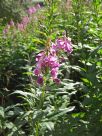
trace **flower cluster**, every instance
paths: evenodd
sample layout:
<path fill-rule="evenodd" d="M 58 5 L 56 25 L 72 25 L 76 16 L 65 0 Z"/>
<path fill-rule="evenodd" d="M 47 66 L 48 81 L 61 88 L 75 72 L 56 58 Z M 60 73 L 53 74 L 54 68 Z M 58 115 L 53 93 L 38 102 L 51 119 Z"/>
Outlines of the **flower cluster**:
<path fill-rule="evenodd" d="M 4 34 L 7 34 L 10 28 L 14 27 L 15 25 L 14 21 L 12 19 L 6 26 L 3 31 Z"/>
<path fill-rule="evenodd" d="M 40 4 L 38 4 L 34 7 L 27 8 L 29 9 L 27 10 L 28 16 L 25 16 L 23 17 L 21 22 L 16 24 L 15 24 L 13 20 L 10 21 L 7 25 L 3 31 L 4 34 L 7 34 L 9 32 L 10 28 L 16 27 L 14 28 L 16 28 L 20 31 L 24 31 L 31 20 L 31 15 L 35 13 L 40 7 L 41 9 Z"/>
<path fill-rule="evenodd" d="M 37 64 L 35 70 L 34 68 L 34 73 L 37 77 L 37 83 L 39 84 L 43 84 L 44 81 L 43 80 L 44 75 L 50 74 L 50 75 L 54 82 L 56 82 L 58 84 L 60 83 L 60 79 L 58 77 L 58 72 L 60 65 L 60 60 L 58 56 L 59 52 L 62 51 L 69 53 L 73 52 L 72 51 L 72 46 L 71 41 L 70 39 L 66 37 L 62 37 L 62 38 L 57 39 L 55 43 L 51 43 L 50 47 L 48 47 L 50 48 L 46 50 L 46 49 L 38 54 L 36 57 L 36 60 Z"/>
<path fill-rule="evenodd" d="M 17 23 L 17 29 L 21 31 L 24 31 L 30 21 L 30 18 L 28 16 L 24 16 L 26 17 L 23 17 L 22 21 L 19 23 Z"/>
<path fill-rule="evenodd" d="M 58 46 L 55 46 L 55 49 L 58 50 L 62 50 L 66 52 L 71 53 L 72 52 L 72 48 L 71 39 L 70 38 L 62 37 L 64 38 L 60 38 L 56 40 L 56 45 Z"/>
<path fill-rule="evenodd" d="M 38 5 L 28 8 L 27 13 L 30 15 L 34 14 L 37 10 L 41 8 L 40 4 L 36 4 Z"/>

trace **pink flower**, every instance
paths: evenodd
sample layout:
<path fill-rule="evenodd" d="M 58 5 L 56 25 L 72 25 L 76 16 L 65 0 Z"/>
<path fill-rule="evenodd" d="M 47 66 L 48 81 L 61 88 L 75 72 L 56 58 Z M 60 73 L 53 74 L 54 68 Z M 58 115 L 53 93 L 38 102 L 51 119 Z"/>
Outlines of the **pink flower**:
<path fill-rule="evenodd" d="M 9 24 L 10 26 L 14 26 L 14 21 L 12 19 Z"/>
<path fill-rule="evenodd" d="M 73 51 L 71 41 L 67 39 L 65 39 L 65 50 L 70 53 Z"/>
<path fill-rule="evenodd" d="M 32 13 L 35 13 L 36 12 L 36 8 L 34 7 L 32 7 Z"/>
<path fill-rule="evenodd" d="M 71 39 L 66 38 L 68 37 L 64 37 L 56 40 L 56 45 L 57 47 L 56 48 L 61 50 L 65 50 L 63 51 L 70 53 L 74 50 L 72 48 L 72 44 L 70 40 Z"/>
<path fill-rule="evenodd" d="M 37 67 L 34 71 L 34 74 L 38 76 L 40 73 L 40 71 Z"/>
<path fill-rule="evenodd" d="M 50 48 L 50 53 L 51 55 L 56 56 L 56 46 L 53 42 Z"/>
<path fill-rule="evenodd" d="M 51 75 L 53 79 L 57 78 L 58 72 L 58 68 L 53 68 L 51 71 Z"/>
<path fill-rule="evenodd" d="M 41 8 L 40 4 L 37 4 L 36 6 L 36 10 L 37 9 Z"/>
<path fill-rule="evenodd" d="M 42 76 L 38 76 L 37 83 L 41 85 L 43 84 L 43 77 Z"/>
<path fill-rule="evenodd" d="M 50 53 L 53 55 L 56 55 L 56 53 L 58 49 L 55 43 L 51 43 Z"/>
<path fill-rule="evenodd" d="M 29 15 L 33 14 L 33 12 L 32 8 L 29 8 L 27 11 L 27 12 Z"/>
<path fill-rule="evenodd" d="M 56 84 L 60 84 L 61 82 L 61 80 L 57 78 L 53 80 Z"/>
<path fill-rule="evenodd" d="M 44 55 L 44 51 L 40 52 L 36 57 L 36 61 L 38 62 L 42 56 L 43 58 L 45 54 Z"/>
<path fill-rule="evenodd" d="M 25 27 L 30 21 L 30 20 L 28 16 L 27 16 L 23 17 L 21 24 L 22 23 Z"/>
<path fill-rule="evenodd" d="M 9 30 L 6 28 L 3 30 L 3 34 L 7 34 Z"/>
<path fill-rule="evenodd" d="M 60 49 L 64 49 L 65 48 L 65 44 L 63 40 L 64 39 L 57 39 L 56 42 L 57 48 Z"/>
<path fill-rule="evenodd" d="M 58 64 L 57 56 L 47 55 L 49 56 L 45 56 L 42 60 L 42 67 L 47 67 L 52 68 L 59 67 L 59 62 Z"/>
<path fill-rule="evenodd" d="M 34 7 L 30 7 L 27 11 L 28 14 L 31 15 L 35 13 L 36 12 L 36 8 Z"/>
<path fill-rule="evenodd" d="M 37 82 L 37 83 L 42 84 L 43 84 L 43 80 L 42 76 L 39 75 L 43 75 L 43 76 L 50 73 L 50 75 L 55 83 L 58 84 L 60 84 L 61 80 L 60 82 L 60 79 L 58 79 L 58 72 L 60 65 L 60 63 L 65 62 L 65 57 L 64 59 L 62 55 L 61 57 L 61 61 L 60 62 L 60 57 L 58 55 L 60 50 L 64 51 L 65 52 L 71 53 L 72 51 L 72 47 L 71 40 L 66 37 L 62 37 L 64 38 L 57 39 L 55 44 L 53 43 L 51 43 L 51 45 L 49 49 L 47 47 L 47 50 L 41 52 L 36 56 L 36 60 L 37 64 L 35 71 L 34 69 L 34 74 L 38 77 Z"/>
<path fill-rule="evenodd" d="M 58 73 L 58 69 L 60 65 L 58 61 L 58 60 L 57 56 L 54 56 L 50 54 L 46 55 L 44 51 L 40 52 L 36 57 L 37 65 L 35 71 L 34 69 L 34 73 L 37 77 L 38 75 L 38 83 L 39 81 L 39 75 L 42 74 L 42 75 L 45 74 L 47 68 L 48 69 L 50 70 L 51 77 L 54 79 L 57 78 Z"/>
<path fill-rule="evenodd" d="M 23 31 L 24 31 L 24 25 L 22 23 L 18 23 L 17 26 L 18 30 Z"/>
<path fill-rule="evenodd" d="M 3 34 L 7 34 L 9 32 L 10 26 L 8 23 L 7 26 L 5 28 L 4 27 Z"/>

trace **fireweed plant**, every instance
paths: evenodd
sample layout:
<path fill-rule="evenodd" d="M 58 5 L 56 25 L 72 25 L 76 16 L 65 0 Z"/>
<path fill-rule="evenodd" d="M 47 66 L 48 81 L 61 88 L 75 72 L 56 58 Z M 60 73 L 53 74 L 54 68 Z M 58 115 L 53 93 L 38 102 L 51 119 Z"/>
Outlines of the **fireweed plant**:
<path fill-rule="evenodd" d="M 45 7 L 43 8 L 36 14 L 35 6 L 27 10 L 28 16 L 21 20 L 18 30 L 15 22 L 11 21 L 8 26 L 8 30 L 4 38 L 0 34 L 0 105 L 0 136 L 81 136 L 101 136 L 102 130 L 102 43 L 102 29 L 101 31 L 102 23 L 101 0 L 93 0 L 89 1 L 81 0 L 73 0 L 70 7 L 66 7 L 72 11 L 67 12 L 65 6 L 67 6 L 64 0 L 62 5 L 60 0 L 45 0 Z M 64 29 L 66 31 L 66 35 L 61 35 Z M 33 15 L 38 19 L 32 21 Z M 69 37 L 69 35 L 72 39 L 72 43 Z M 30 25 L 29 18 L 32 22 Z M 14 33 L 14 29 L 18 31 Z"/>
<path fill-rule="evenodd" d="M 60 67 L 61 64 L 59 63 L 62 63 L 64 59 L 64 57 L 61 57 L 61 53 L 66 52 L 69 54 L 71 53 L 73 49 L 72 50 L 72 46 L 71 39 L 66 37 L 65 35 L 64 37 L 63 37 L 56 39 L 55 43 L 54 43 L 49 40 L 48 41 L 46 48 L 39 53 L 36 57 L 36 68 L 34 69 L 34 73 L 37 77 L 37 82 L 38 84 L 42 84 L 44 83 L 45 75 L 48 75 L 46 74 L 50 75 L 51 78 L 55 83 L 60 84 L 60 79 L 58 77 L 58 71 Z"/>
<path fill-rule="evenodd" d="M 6 26 L 3 31 L 4 34 L 8 34 L 9 31 L 13 29 L 13 30 L 16 29 L 19 31 L 21 31 L 21 32 L 25 30 L 30 22 L 34 19 L 34 16 L 37 11 L 41 8 L 40 4 L 38 4 L 32 7 L 30 7 L 26 10 L 27 16 L 24 16 L 20 22 L 16 23 L 11 19 L 11 20 Z"/>

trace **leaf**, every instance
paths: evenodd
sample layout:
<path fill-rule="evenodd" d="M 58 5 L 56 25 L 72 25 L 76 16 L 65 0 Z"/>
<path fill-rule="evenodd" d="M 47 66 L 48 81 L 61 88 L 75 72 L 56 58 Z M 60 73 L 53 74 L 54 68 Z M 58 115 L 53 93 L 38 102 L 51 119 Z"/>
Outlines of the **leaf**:
<path fill-rule="evenodd" d="M 85 115 L 85 113 L 81 112 L 79 113 L 73 113 L 72 116 L 73 118 L 80 117 L 78 118 L 83 118 Z"/>
<path fill-rule="evenodd" d="M 52 122 L 43 122 L 45 123 L 41 123 L 41 125 L 46 127 L 48 130 L 53 131 L 54 129 L 54 123 Z"/>
<path fill-rule="evenodd" d="M 3 119 L 4 117 L 4 108 L 2 107 L 0 107 L 0 115 Z"/>
<path fill-rule="evenodd" d="M 90 83 L 90 81 L 89 80 L 85 78 L 82 78 L 80 79 L 86 83 Z"/>
<path fill-rule="evenodd" d="M 27 112 L 23 114 L 22 118 L 25 118 L 31 116 L 29 115 L 33 113 L 33 111 L 31 110 L 29 111 L 27 111 Z"/>
<path fill-rule="evenodd" d="M 70 67 L 76 71 L 80 72 L 81 71 L 81 67 L 72 65 L 72 66 Z"/>
<path fill-rule="evenodd" d="M 47 118 L 50 120 L 63 116 L 65 114 L 74 110 L 75 106 L 70 106 L 72 107 L 61 109 L 58 110 L 60 111 L 57 111 L 48 115 Z"/>
<path fill-rule="evenodd" d="M 68 95 L 68 92 L 63 92 L 65 91 L 61 92 L 56 92 L 56 95 L 62 95 L 60 96 L 64 95 Z"/>
<path fill-rule="evenodd" d="M 36 38 L 37 39 L 32 39 L 32 42 L 37 43 L 43 44 L 44 43 L 40 40 Z"/>
<path fill-rule="evenodd" d="M 62 82 L 61 82 L 63 86 L 64 84 L 64 89 L 69 90 L 74 90 L 76 85 L 80 85 L 82 83 L 78 82 L 74 83 L 68 83 Z"/>
<path fill-rule="evenodd" d="M 14 116 L 14 111 L 9 111 L 7 114 L 8 117 L 10 117 Z"/>
<path fill-rule="evenodd" d="M 101 45 L 97 47 L 93 50 L 91 52 L 89 56 L 91 57 L 91 56 L 95 55 L 98 51 L 102 49 L 102 45 Z"/>
<path fill-rule="evenodd" d="M 33 93 L 20 91 L 21 90 L 16 90 L 16 91 L 10 94 L 10 95 L 15 94 L 19 94 L 25 97 L 30 96 L 36 98 L 36 97 Z"/>
<path fill-rule="evenodd" d="M 9 123 L 5 123 L 5 128 L 12 129 L 14 126 L 15 125 L 11 122 L 7 122 Z"/>
<path fill-rule="evenodd" d="M 42 113 L 45 113 L 41 110 L 37 110 L 33 112 L 33 118 L 32 116 L 33 121 L 35 121 L 40 120 L 43 116 L 44 114 Z"/>
<path fill-rule="evenodd" d="M 17 105 L 12 105 L 5 108 L 5 112 L 6 112 L 18 106 L 22 106 L 22 104 L 15 104 Z"/>

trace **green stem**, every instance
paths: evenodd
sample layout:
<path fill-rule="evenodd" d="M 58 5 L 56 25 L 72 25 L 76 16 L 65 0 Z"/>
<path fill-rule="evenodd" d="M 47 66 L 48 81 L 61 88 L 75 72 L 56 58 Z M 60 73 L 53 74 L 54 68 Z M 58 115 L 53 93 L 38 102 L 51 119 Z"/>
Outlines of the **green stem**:
<path fill-rule="evenodd" d="M 45 97 L 45 91 L 46 85 L 44 84 L 43 88 L 42 86 L 42 91 L 40 103 L 40 107 L 42 110 L 43 106 Z"/>
<path fill-rule="evenodd" d="M 36 131 L 35 136 L 39 136 L 39 122 L 37 122 L 36 125 Z"/>

